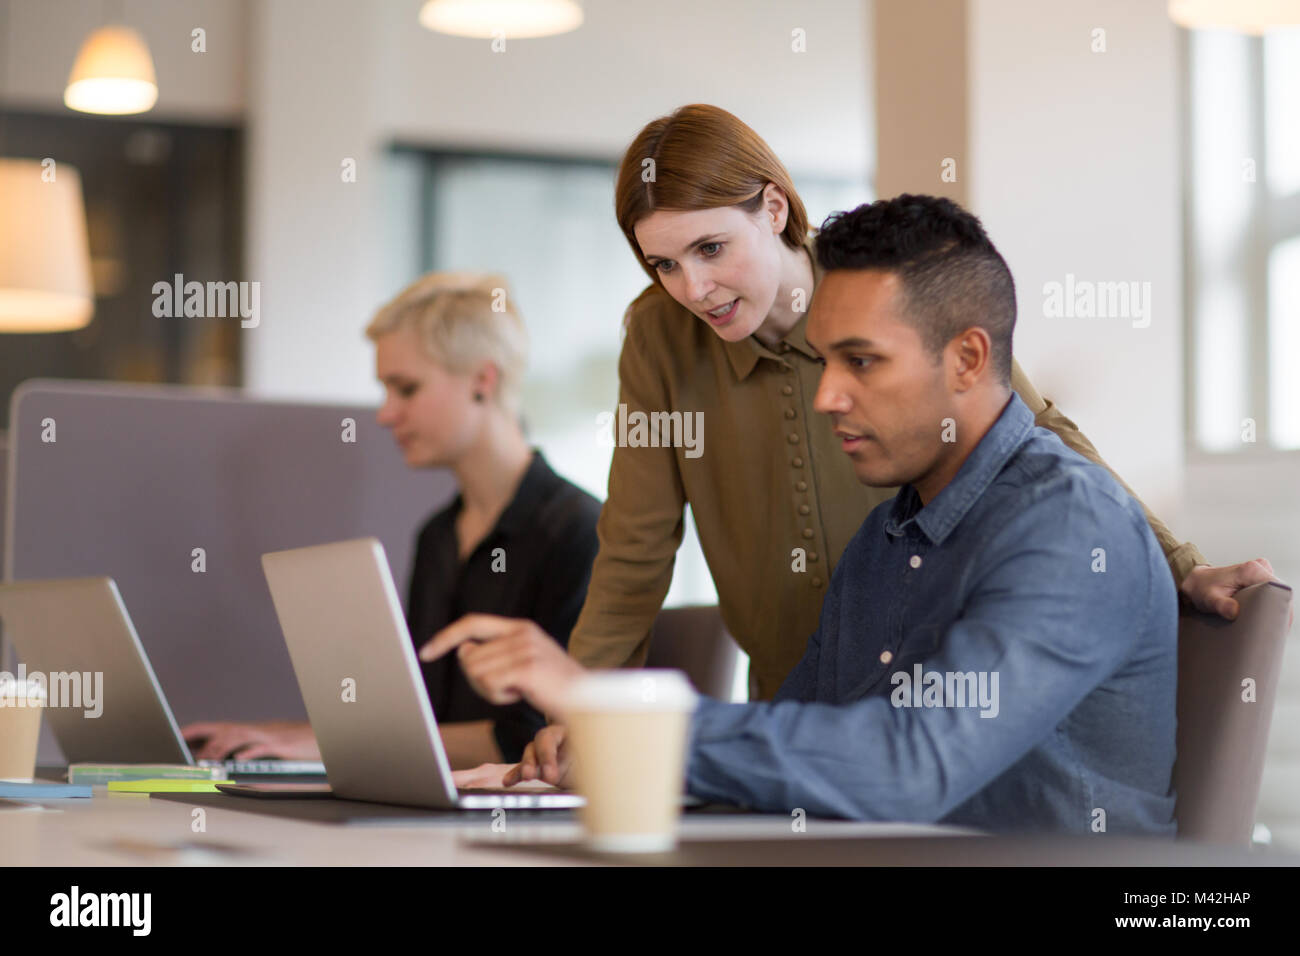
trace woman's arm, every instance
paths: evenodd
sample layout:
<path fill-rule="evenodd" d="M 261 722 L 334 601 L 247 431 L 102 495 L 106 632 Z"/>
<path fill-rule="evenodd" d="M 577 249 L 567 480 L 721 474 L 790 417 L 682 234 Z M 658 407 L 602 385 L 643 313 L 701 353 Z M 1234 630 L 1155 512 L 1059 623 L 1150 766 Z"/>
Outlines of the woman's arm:
<path fill-rule="evenodd" d="M 485 763 L 501 763 L 503 758 L 494 735 L 494 722 L 489 720 L 439 724 L 443 747 L 452 770 L 473 768 Z"/>
<path fill-rule="evenodd" d="M 676 553 L 683 537 L 685 493 L 677 465 L 676 450 L 669 447 L 615 447 L 606 498 L 597 526 L 599 546 L 582 610 L 568 643 L 569 654 L 587 667 L 639 666 L 645 662 L 653 623 L 670 585 Z M 668 386 L 653 357 L 654 351 L 643 324 L 632 314 L 619 363 L 619 402 L 626 412 L 672 411 Z M 618 440 L 618 410 L 611 426 Z"/>

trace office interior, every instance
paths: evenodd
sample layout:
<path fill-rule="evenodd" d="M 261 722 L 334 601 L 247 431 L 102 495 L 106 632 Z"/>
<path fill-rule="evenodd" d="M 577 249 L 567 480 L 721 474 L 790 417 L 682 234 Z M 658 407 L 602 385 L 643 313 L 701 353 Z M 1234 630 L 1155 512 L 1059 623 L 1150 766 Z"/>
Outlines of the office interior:
<path fill-rule="evenodd" d="M 88 321 L 64 332 L 0 329 L 0 389 L 7 450 L 18 446 L 9 403 L 30 380 L 170 388 L 175 397 L 372 411 L 384 396 L 363 329 L 374 310 L 417 276 L 434 269 L 504 273 L 530 331 L 531 355 L 523 402 L 529 437 L 556 470 L 603 500 L 613 448 L 596 439 L 598 417 L 616 404 L 623 310 L 647 282 L 613 219 L 612 190 L 618 156 L 641 125 L 686 103 L 714 103 L 736 114 L 766 138 L 791 171 L 815 225 L 831 212 L 908 191 L 949 196 L 978 214 L 1006 258 L 1017 281 L 1016 357 L 1040 390 L 1074 421 L 1153 511 L 1218 565 L 1266 557 L 1282 582 L 1300 582 L 1300 310 L 1300 29 L 1189 28 L 1174 22 L 1166 0 L 1043 3 L 1039 0 L 781 0 L 582 1 L 582 25 L 558 35 L 501 42 L 450 35 L 421 25 L 422 0 L 0 0 L 5 20 L 0 46 L 0 154 L 75 169 L 89 258 Z M 80 112 L 64 104 L 70 73 L 87 38 L 111 21 L 132 29 L 147 49 L 156 78 L 157 102 L 145 112 L 113 116 Z M 1252 839 L 1300 851 L 1300 663 L 1292 631 L 1282 660 Z M 257 284 L 257 320 L 158 314 L 155 284 L 176 278 Z M 1046 301 L 1052 284 L 1123 282 L 1142 289 L 1146 308 L 1121 316 L 1055 314 Z M 452 493 L 443 476 L 419 476 L 375 519 L 397 543 Z M 689 522 L 665 606 L 710 606 L 718 598 Z M 44 536 L 50 562 L 77 549 L 77 527 Z M 183 656 L 164 664 L 168 695 L 185 701 Z M 737 652 L 728 694 L 748 697 L 745 661 Z M 381 433 L 371 446 L 393 476 L 401 463 Z M 113 463 L 123 482 L 149 455 Z M 400 588 L 409 553 L 393 562 Z M 23 557 L 7 552 L 6 580 Z M 113 542 L 91 544 L 111 560 Z"/>

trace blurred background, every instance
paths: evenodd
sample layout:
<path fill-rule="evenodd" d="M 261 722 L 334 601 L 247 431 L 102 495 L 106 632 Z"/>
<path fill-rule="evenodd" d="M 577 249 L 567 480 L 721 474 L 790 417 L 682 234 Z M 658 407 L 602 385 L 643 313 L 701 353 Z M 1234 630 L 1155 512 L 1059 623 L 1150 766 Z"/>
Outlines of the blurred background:
<path fill-rule="evenodd" d="M 231 386 L 263 398 L 377 404 L 381 396 L 363 327 L 374 310 L 414 277 L 434 267 L 504 272 L 532 334 L 532 360 L 525 404 L 530 433 L 556 469 L 602 498 L 611 451 L 596 441 L 596 415 L 615 406 L 622 310 L 647 282 L 613 221 L 612 182 L 620 152 L 644 123 L 687 102 L 711 102 L 734 112 L 767 139 L 791 171 L 815 223 L 833 210 L 906 191 L 951 195 L 979 214 L 1016 275 L 1020 307 L 1016 355 L 1039 389 L 1064 410 L 1173 531 L 1221 565 L 1264 555 L 1286 582 L 1300 581 L 1300 233 L 1300 32 L 1224 21 L 1252 4 L 1147 0 L 762 0 L 662 0 L 654 4 L 583 0 L 581 26 L 554 36 L 504 41 L 450 35 L 421 25 L 422 0 L 0 0 L 0 154 L 78 171 L 81 193 L 74 203 L 89 242 L 89 321 L 69 331 L 0 333 L 0 400 L 30 377 Z M 64 100 L 86 42 L 108 24 L 136 32 L 113 56 L 148 55 L 157 102 L 144 112 L 108 116 L 70 109 Z M 1279 839 L 1300 845 L 1300 663 L 1288 656 L 1259 809 Z M 155 317 L 153 285 L 180 272 L 187 280 L 259 282 L 261 320 Z M 1150 292 L 1146 315 L 1058 315 L 1047 304 L 1048 288 L 1080 282 L 1133 284 Z M 678 563 L 668 604 L 713 602 L 712 582 L 690 535 Z M 0 236 L 56 228 L 26 221 L 10 192 L 0 207 Z M 1180 7 L 1206 13 L 1195 30 L 1174 22 Z"/>

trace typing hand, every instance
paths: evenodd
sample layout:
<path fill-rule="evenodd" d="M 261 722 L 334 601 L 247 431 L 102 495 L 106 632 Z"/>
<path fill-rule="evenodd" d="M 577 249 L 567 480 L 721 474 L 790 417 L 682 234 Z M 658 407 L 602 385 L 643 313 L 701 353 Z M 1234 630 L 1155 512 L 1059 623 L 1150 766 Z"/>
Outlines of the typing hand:
<path fill-rule="evenodd" d="M 526 746 L 521 762 L 504 775 L 503 782 L 505 786 L 512 786 L 523 781 L 540 780 L 557 786 L 572 788 L 571 761 L 566 745 L 566 728 L 562 725 L 550 725 L 539 731 L 534 740 Z"/>
<path fill-rule="evenodd" d="M 457 789 L 503 789 L 506 785 L 503 779 L 505 774 L 513 769 L 517 765 L 507 764 L 485 763 L 475 768 L 453 771 L 453 778 Z"/>
<path fill-rule="evenodd" d="M 251 723 L 219 722 L 200 722 L 187 725 L 180 731 L 191 746 L 196 760 L 250 760 L 275 758 L 295 760 L 321 760 L 320 752 L 308 722 L 279 721 Z"/>

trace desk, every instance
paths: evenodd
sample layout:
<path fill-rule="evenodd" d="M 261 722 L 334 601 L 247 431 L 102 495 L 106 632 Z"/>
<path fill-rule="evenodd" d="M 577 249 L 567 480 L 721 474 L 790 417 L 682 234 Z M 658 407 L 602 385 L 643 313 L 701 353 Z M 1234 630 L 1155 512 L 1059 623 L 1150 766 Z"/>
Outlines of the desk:
<path fill-rule="evenodd" d="M 44 809 L 0 809 L 0 863 L 7 866 L 312 865 L 491 865 L 528 866 L 615 862 L 695 865 L 998 865 L 1207 866 L 1298 865 L 1300 857 L 1274 850 L 1248 852 L 1182 843 L 1109 836 L 1031 839 L 981 836 L 951 827 L 807 820 L 805 832 L 793 832 L 790 818 L 777 815 L 688 813 L 682 818 L 680 848 L 671 855 L 619 858 L 599 857 L 579 848 L 580 826 L 565 810 L 544 818 L 507 812 L 504 831 L 494 831 L 490 812 L 451 814 L 412 824 L 351 826 L 303 822 L 259 813 L 205 806 L 203 832 L 192 831 L 195 803 L 97 789 L 91 799 L 40 801 Z M 230 796 L 251 806 L 261 801 Z"/>

